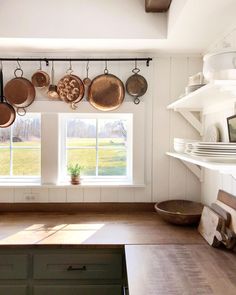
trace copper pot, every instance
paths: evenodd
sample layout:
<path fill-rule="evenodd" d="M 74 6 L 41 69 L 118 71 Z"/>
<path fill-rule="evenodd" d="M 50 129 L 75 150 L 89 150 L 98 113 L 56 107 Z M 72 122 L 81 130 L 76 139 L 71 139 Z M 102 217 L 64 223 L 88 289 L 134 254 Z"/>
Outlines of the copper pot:
<path fill-rule="evenodd" d="M 4 102 L 3 91 L 3 76 L 2 69 L 0 69 L 0 128 L 6 128 L 10 126 L 15 121 L 16 115 L 15 109 L 9 104 L 6 102 Z"/>
<path fill-rule="evenodd" d="M 32 83 L 35 87 L 40 88 L 48 87 L 50 83 L 50 79 L 49 75 L 45 72 L 41 70 L 39 70 L 33 74 L 31 78 Z"/>
<path fill-rule="evenodd" d="M 25 108 L 32 104 L 34 102 L 36 93 L 35 94 L 35 89 L 32 83 L 27 79 L 23 77 L 23 72 L 21 68 L 17 68 L 14 72 L 15 78 L 7 82 L 4 89 L 4 93 L 6 98 L 9 103 L 17 108 L 17 112 L 20 116 L 21 115 L 25 114 Z M 20 76 L 17 76 L 17 73 L 20 73 Z"/>
<path fill-rule="evenodd" d="M 122 81 L 117 77 L 115 75 L 109 74 L 107 69 L 105 69 L 104 74 L 100 75 L 93 79 L 89 88 L 88 93 L 88 100 L 90 104 L 94 107 L 99 110 L 105 111 L 109 111 L 117 109 L 123 102 L 125 94 L 125 89 Z"/>
<path fill-rule="evenodd" d="M 140 100 L 139 97 L 143 96 L 146 93 L 148 86 L 146 79 L 142 76 L 138 74 L 141 71 L 136 66 L 132 71 L 134 74 L 127 79 L 126 84 L 126 90 L 129 95 L 133 97 L 134 97 L 134 102 L 135 104 L 139 104 Z"/>

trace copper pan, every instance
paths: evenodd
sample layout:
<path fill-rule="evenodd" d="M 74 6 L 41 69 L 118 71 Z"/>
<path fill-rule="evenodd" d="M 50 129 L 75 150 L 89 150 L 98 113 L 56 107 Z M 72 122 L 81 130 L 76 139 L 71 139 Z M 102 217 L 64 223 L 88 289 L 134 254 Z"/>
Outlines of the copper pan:
<path fill-rule="evenodd" d="M 50 78 L 48 74 L 44 71 L 42 69 L 41 60 L 40 62 L 40 66 L 39 70 L 38 70 L 32 75 L 31 79 L 32 83 L 35 87 L 40 88 L 48 87 L 50 83 Z"/>
<path fill-rule="evenodd" d="M 109 111 L 117 109 L 123 102 L 125 94 L 125 90 L 123 82 L 117 77 L 115 75 L 109 74 L 107 69 L 105 69 L 104 74 L 98 76 L 93 79 L 89 88 L 88 93 L 88 100 L 90 104 L 94 107 L 99 110 L 105 111 Z"/>
<path fill-rule="evenodd" d="M 84 95 L 85 90 L 84 85 L 81 79 L 77 76 L 70 73 L 61 78 L 58 83 L 57 86 L 58 93 L 60 98 L 67 103 L 71 103 L 72 108 L 74 109 L 76 108 L 76 104 L 82 100 Z"/>
<path fill-rule="evenodd" d="M 6 128 L 13 124 L 14 120 L 15 122 L 16 114 L 15 109 L 9 104 L 6 102 L 4 102 L 3 91 L 3 78 L 2 69 L 0 69 L 0 128 Z"/>
<path fill-rule="evenodd" d="M 132 71 L 134 74 L 128 78 L 128 79 L 126 82 L 126 90 L 129 95 L 133 97 L 134 97 L 134 102 L 135 104 L 139 104 L 140 100 L 139 97 L 143 96 L 146 93 L 148 86 L 147 82 L 145 78 L 139 74 L 137 74 L 141 71 L 135 65 L 135 67 Z"/>
<path fill-rule="evenodd" d="M 23 77 L 23 72 L 21 68 L 17 68 L 14 72 L 15 78 L 14 78 L 6 83 L 4 90 L 4 94 L 6 98 L 9 103 L 17 108 L 17 113 L 20 115 L 24 115 L 26 112 L 25 108 L 32 104 L 34 102 L 35 96 L 35 89 L 32 83 L 27 79 Z M 20 73 L 19 76 L 17 76 L 17 73 Z"/>

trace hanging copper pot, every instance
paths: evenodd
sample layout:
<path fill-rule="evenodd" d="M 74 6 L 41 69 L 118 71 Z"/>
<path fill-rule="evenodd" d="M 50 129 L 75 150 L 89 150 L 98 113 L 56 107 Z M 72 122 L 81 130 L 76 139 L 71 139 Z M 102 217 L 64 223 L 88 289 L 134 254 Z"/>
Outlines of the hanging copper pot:
<path fill-rule="evenodd" d="M 145 78 L 139 74 L 138 74 L 140 71 L 141 70 L 137 68 L 137 62 L 135 62 L 135 67 L 132 71 L 134 74 L 128 78 L 128 79 L 126 82 L 126 90 L 129 95 L 133 97 L 134 97 L 134 103 L 139 105 L 140 101 L 139 97 L 143 96 L 146 92 L 148 87 L 148 84 Z"/>
<path fill-rule="evenodd" d="M 8 103 L 5 100 L 4 102 L 3 89 L 3 78 L 2 67 L 0 70 L 0 128 L 6 128 L 13 124 L 14 120 L 15 122 L 16 114 L 15 109 Z"/>
<path fill-rule="evenodd" d="M 34 102 L 36 93 L 35 94 L 35 89 L 32 83 L 27 79 L 23 77 L 23 71 L 19 66 L 14 72 L 15 78 L 14 78 L 6 83 L 4 90 L 4 94 L 6 98 L 9 103 L 17 108 L 17 113 L 20 115 L 24 115 L 26 112 L 25 108 L 32 104 Z"/>
<path fill-rule="evenodd" d="M 83 99 L 85 90 L 84 85 L 81 79 L 77 76 L 71 73 L 73 72 L 72 68 L 71 63 L 70 61 L 70 66 L 68 70 L 67 71 L 67 75 L 66 75 L 60 79 L 57 85 L 57 87 L 58 93 L 60 98 L 67 103 L 71 104 L 72 109 L 76 109 L 76 104 L 82 100 Z"/>
<path fill-rule="evenodd" d="M 40 66 L 39 70 L 34 73 L 31 78 L 32 84 L 37 88 L 41 88 L 48 87 L 50 83 L 50 78 L 48 74 L 44 71 L 42 69 L 41 60 L 40 62 Z"/>
<path fill-rule="evenodd" d="M 117 77 L 114 75 L 108 73 L 107 66 L 104 71 L 104 74 L 98 76 L 93 79 L 89 88 L 88 95 L 88 100 L 90 104 L 98 110 L 107 111 L 115 110 L 116 109 L 123 103 L 125 95 L 125 90 L 123 82 Z"/>

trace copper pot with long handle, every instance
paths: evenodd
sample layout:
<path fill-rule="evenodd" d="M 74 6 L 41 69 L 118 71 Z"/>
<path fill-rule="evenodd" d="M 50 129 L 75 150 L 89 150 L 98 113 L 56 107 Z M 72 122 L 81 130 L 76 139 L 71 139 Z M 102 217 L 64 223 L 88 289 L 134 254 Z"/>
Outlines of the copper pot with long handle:
<path fill-rule="evenodd" d="M 15 120 L 16 116 L 16 114 L 15 110 L 10 104 L 5 101 L 4 102 L 3 85 L 3 77 L 2 68 L 0 68 L 0 128 L 6 128 L 13 124 Z"/>
<path fill-rule="evenodd" d="M 123 82 L 117 77 L 114 75 L 108 73 L 107 66 L 104 71 L 104 74 L 98 76 L 93 79 L 89 88 L 88 93 L 88 100 L 91 105 L 98 110 L 107 111 L 115 110 L 116 109 L 123 103 L 125 95 L 125 90 Z"/>
<path fill-rule="evenodd" d="M 15 78 L 11 79 L 13 80 L 8 81 L 4 88 L 4 93 L 5 97 L 10 104 L 17 108 L 17 113 L 20 115 L 24 115 L 26 112 L 25 108 L 29 106 L 34 102 L 36 93 L 35 90 L 34 85 L 27 79 L 23 77 L 23 71 L 19 66 L 14 72 Z"/>

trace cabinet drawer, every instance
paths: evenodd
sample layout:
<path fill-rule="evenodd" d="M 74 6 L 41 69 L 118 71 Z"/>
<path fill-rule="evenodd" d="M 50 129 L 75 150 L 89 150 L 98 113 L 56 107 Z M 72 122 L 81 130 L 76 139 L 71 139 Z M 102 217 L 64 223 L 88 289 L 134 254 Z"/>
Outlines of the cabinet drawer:
<path fill-rule="evenodd" d="M 0 257 L 0 280 L 3 279 L 23 279 L 27 278 L 28 257 L 27 255 L 20 254 L 16 255 L 6 254 L 1 254 Z"/>
<path fill-rule="evenodd" d="M 33 295 L 120 295 L 122 294 L 121 290 L 121 286 L 117 285 L 90 285 L 70 286 L 65 286 L 62 285 L 58 286 L 35 286 L 34 288 Z"/>
<path fill-rule="evenodd" d="M 34 256 L 34 268 L 33 275 L 35 279 L 118 279 L 122 278 L 122 254 L 96 254 L 84 253 L 82 254 L 39 254 Z"/>
<path fill-rule="evenodd" d="M 27 295 L 27 286 L 21 285 L 10 286 L 6 285 L 0 285 L 0 295 Z"/>

